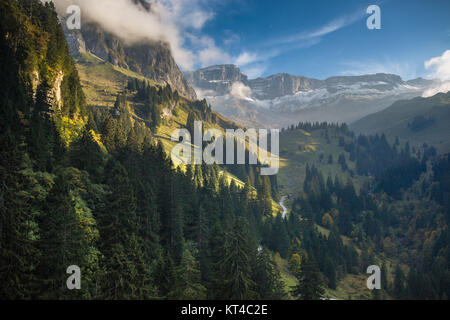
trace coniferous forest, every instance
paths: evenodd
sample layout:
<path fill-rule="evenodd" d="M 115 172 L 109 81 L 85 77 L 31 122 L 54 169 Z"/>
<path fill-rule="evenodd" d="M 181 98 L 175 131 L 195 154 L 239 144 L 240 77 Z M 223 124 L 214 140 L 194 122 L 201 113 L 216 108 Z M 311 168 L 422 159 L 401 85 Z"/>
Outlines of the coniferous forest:
<path fill-rule="evenodd" d="M 450 294 L 449 243 L 450 155 L 438 154 L 431 145 L 413 149 L 408 142 L 391 141 L 385 135 L 357 136 L 344 124 L 302 123 L 282 130 L 281 136 L 296 132 L 319 133 L 324 140 L 342 149 L 340 154 L 322 155 L 319 162 L 308 164 L 299 172 L 304 178 L 299 193 L 290 196 L 289 214 L 285 217 L 274 208 L 281 199 L 277 177 L 261 176 L 258 165 L 174 165 L 158 133 L 160 126 L 169 125 L 164 112 L 169 106 L 182 106 L 189 116 L 183 126 L 192 131 L 194 120 L 223 128 L 229 123 L 212 110 L 206 101 L 187 100 L 169 85 L 156 85 L 145 80 L 130 77 L 110 108 L 89 105 L 53 4 L 34 0 L 1 0 L 0 8 L 0 299 L 167 299 L 174 300 L 233 299 L 246 300 L 317 299 L 326 298 L 348 277 L 365 276 L 368 265 L 379 264 L 382 270 L 382 290 L 374 290 L 371 299 L 448 299 Z M 82 285 L 80 290 L 67 290 L 67 269 L 71 264 L 81 267 Z M 348 177 L 324 175 L 319 163 L 335 164 Z M 130 109 L 130 103 L 138 104 L 140 108 Z"/>

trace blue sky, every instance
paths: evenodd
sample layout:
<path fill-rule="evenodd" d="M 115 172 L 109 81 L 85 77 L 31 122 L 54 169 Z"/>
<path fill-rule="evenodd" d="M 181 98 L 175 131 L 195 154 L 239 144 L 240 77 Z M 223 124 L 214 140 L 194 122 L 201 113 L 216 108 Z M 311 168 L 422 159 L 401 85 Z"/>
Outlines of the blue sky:
<path fill-rule="evenodd" d="M 425 61 L 440 56 L 450 48 L 450 0 L 389 0 L 381 1 L 375 0 L 365 1 L 347 0 L 343 1 L 325 0 L 304 1 L 300 0 L 239 0 L 208 1 L 196 0 L 194 9 L 202 13 L 203 19 L 199 26 L 184 29 L 180 32 L 184 37 L 183 49 L 191 50 L 196 58 L 194 68 L 219 63 L 236 63 L 251 77 L 262 76 L 283 72 L 321 79 L 337 75 L 350 75 L 382 72 L 400 74 L 405 80 L 421 76 L 428 77 L 430 72 L 424 66 Z M 366 20 L 371 15 L 366 13 L 367 6 L 377 4 L 381 9 L 381 30 L 369 30 L 366 26 Z"/>

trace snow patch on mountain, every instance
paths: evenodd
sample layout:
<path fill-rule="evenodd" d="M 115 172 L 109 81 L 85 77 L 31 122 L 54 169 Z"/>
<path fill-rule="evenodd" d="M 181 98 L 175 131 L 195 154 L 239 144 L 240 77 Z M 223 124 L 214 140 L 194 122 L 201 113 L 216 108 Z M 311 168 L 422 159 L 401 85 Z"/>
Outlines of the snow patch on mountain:
<path fill-rule="evenodd" d="M 357 76 L 341 76 L 320 80 L 286 74 L 276 74 L 266 78 L 250 79 L 245 75 L 241 73 L 238 67 L 231 65 L 224 65 L 205 68 L 194 72 L 190 72 L 186 77 L 195 87 L 199 96 L 206 98 L 215 110 L 241 124 L 256 123 L 260 126 L 285 126 L 301 121 L 319 121 L 350 122 L 355 121 L 367 115 L 384 109 L 397 100 L 408 99 L 419 96 L 425 91 L 436 85 L 436 81 L 426 80 L 421 78 L 408 81 L 403 81 L 400 76 L 388 74 L 380 74 Z"/>

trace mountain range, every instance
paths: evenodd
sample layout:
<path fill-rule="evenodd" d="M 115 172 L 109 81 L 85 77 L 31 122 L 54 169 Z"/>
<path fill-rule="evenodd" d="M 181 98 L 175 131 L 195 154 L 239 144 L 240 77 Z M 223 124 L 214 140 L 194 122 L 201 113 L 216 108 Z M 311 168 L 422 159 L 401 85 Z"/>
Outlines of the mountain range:
<path fill-rule="evenodd" d="M 244 126 L 269 127 L 284 127 L 302 121 L 320 121 L 352 123 L 367 115 L 383 110 L 398 100 L 415 98 L 422 95 L 423 91 L 436 85 L 436 81 L 419 78 L 413 80 L 405 81 L 398 75 L 380 73 L 371 75 L 353 76 L 339 76 L 321 80 L 282 73 L 269 76 L 264 78 L 250 79 L 235 65 L 217 65 L 190 72 L 185 72 L 185 76 L 188 81 L 195 89 L 199 96 L 206 98 L 216 111 Z"/>

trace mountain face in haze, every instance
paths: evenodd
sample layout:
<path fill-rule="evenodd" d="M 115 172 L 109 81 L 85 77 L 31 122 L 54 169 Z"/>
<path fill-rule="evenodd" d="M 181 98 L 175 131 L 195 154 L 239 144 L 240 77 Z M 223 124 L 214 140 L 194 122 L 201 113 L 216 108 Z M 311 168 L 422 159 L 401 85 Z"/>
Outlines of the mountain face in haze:
<path fill-rule="evenodd" d="M 172 56 L 169 46 L 165 43 L 161 42 L 150 42 L 128 45 L 124 43 L 121 39 L 105 31 L 98 25 L 94 23 L 82 23 L 82 30 L 69 30 L 65 29 L 66 40 L 74 57 L 78 56 L 82 53 L 89 52 L 104 60 L 109 62 L 116 66 L 133 71 L 157 82 L 164 84 L 168 84 L 182 95 L 191 99 L 196 99 L 196 93 L 185 79 Z"/>
<path fill-rule="evenodd" d="M 382 110 L 398 100 L 416 97 L 421 95 L 423 91 L 433 85 L 433 81 L 422 79 L 403 81 L 398 75 L 382 74 L 332 77 L 325 80 L 321 80 L 287 74 L 277 74 L 264 78 L 250 79 L 234 65 L 220 65 L 206 68 L 185 74 L 187 79 L 201 96 L 205 97 L 212 105 L 215 110 L 243 125 L 277 127 L 290 125 L 302 121 L 353 122 L 367 115 Z M 233 90 L 234 86 L 241 88 L 246 90 Z"/>
<path fill-rule="evenodd" d="M 223 95 L 227 94 L 231 90 L 233 83 L 240 82 L 244 84 L 248 84 L 248 77 L 242 73 L 238 67 L 234 65 L 229 64 L 227 65 L 219 65 L 206 68 L 197 71 L 193 71 L 185 72 L 185 76 L 188 81 L 192 84 L 194 84 L 197 88 L 201 88 L 201 90 L 212 91 L 211 93 L 217 95 Z"/>
<path fill-rule="evenodd" d="M 229 64 L 225 65 L 218 65 L 205 68 L 196 71 L 186 72 L 185 76 L 188 81 L 197 88 L 208 91 L 213 90 L 215 95 L 225 95 L 230 91 L 234 83 L 239 82 L 251 88 L 254 97 L 261 100 L 272 99 L 287 95 L 292 95 L 299 91 L 304 91 L 320 87 L 320 81 L 315 79 L 310 79 L 305 77 L 295 76 L 287 74 L 278 74 L 265 78 L 260 78 L 249 80 L 247 75 L 243 74 L 237 66 Z"/>
<path fill-rule="evenodd" d="M 321 87 L 321 84 L 319 80 L 282 73 L 270 76 L 266 78 L 259 78 L 249 81 L 249 85 L 255 98 L 261 100 L 269 100 L 288 95 L 292 95 L 298 92 L 303 91 L 313 90 Z"/>

